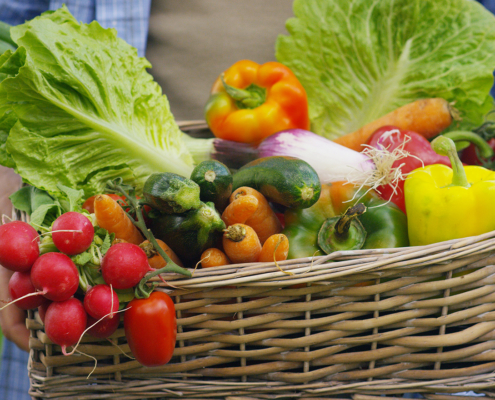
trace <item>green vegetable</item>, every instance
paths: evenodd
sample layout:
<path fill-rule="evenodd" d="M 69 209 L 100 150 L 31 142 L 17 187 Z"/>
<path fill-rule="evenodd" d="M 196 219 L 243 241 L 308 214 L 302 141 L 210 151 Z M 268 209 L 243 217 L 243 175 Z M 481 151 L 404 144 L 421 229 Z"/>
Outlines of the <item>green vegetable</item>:
<path fill-rule="evenodd" d="M 82 190 L 77 190 L 58 184 L 57 187 L 60 193 L 57 198 L 50 196 L 47 192 L 31 186 L 26 186 L 13 193 L 9 198 L 15 208 L 26 213 L 30 218 L 30 224 L 37 230 L 47 232 L 51 230 L 51 226 L 56 219 L 64 213 L 72 211 L 83 213 L 88 213 L 82 207 L 84 194 Z"/>
<path fill-rule="evenodd" d="M 0 41 L 10 44 L 12 48 L 13 48 L 17 47 L 16 43 L 12 40 L 10 32 L 11 27 L 12 26 L 2 21 L 0 21 Z"/>
<path fill-rule="evenodd" d="M 198 209 L 179 214 L 163 214 L 157 218 L 151 219 L 151 230 L 156 238 L 163 240 L 169 246 L 173 249 L 176 254 L 187 267 L 193 267 L 199 260 L 202 252 L 208 248 L 213 246 L 220 237 L 222 232 L 226 227 L 213 203 L 202 203 Z"/>
<path fill-rule="evenodd" d="M 366 208 L 361 202 L 355 205 L 357 206 L 349 207 L 344 214 L 339 217 L 330 218 L 324 221 L 318 233 L 318 245 L 327 255 L 335 251 L 362 249 L 366 239 L 367 233 L 362 223 L 357 217 L 365 212 Z"/>
<path fill-rule="evenodd" d="M 491 109 L 492 99 L 489 93 L 493 83 L 492 73 L 495 69 L 495 17 L 478 2 L 462 0 L 320 0 L 295 0 L 293 6 L 295 17 L 285 23 L 290 36 L 279 36 L 276 43 L 276 59 L 290 67 L 307 91 L 312 131 L 332 140 L 353 131 L 399 107 L 420 98 L 441 97 L 454 103 L 464 121 L 459 125 L 468 130 L 482 124 L 484 115 Z M 454 123 L 452 129 L 460 129 Z"/>
<path fill-rule="evenodd" d="M 115 29 L 104 29 L 96 22 L 80 25 L 65 6 L 54 12 L 48 12 L 23 24 L 11 28 L 12 39 L 19 47 L 15 52 L 9 51 L 0 56 L 0 72 L 9 76 L 0 83 L 0 116 L 12 112 L 18 120 L 6 136 L 0 119 L 0 164 L 14 166 L 25 181 L 52 194 L 60 193 L 57 184 L 84 190 L 86 197 L 103 192 L 106 182 L 120 176 L 140 193 L 147 177 L 154 172 L 172 172 L 189 177 L 193 169 L 192 159 L 183 140 L 184 135 L 179 129 L 170 111 L 168 101 L 146 69 L 152 67 L 146 59 L 137 57 L 137 50 L 119 38 Z"/>
<path fill-rule="evenodd" d="M 197 209 L 200 205 L 200 186 L 191 180 L 182 176 L 172 173 L 156 173 L 149 176 L 144 185 L 143 192 L 146 202 L 159 211 L 170 214 L 175 213 L 182 213 L 191 209 Z"/>
<path fill-rule="evenodd" d="M 317 173 L 308 163 L 298 158 L 285 156 L 271 156 L 257 159 L 245 165 L 234 174 L 233 179 L 233 191 L 242 186 L 252 187 L 262 193 L 268 200 L 290 208 L 307 208 L 314 204 L 320 196 L 321 184 Z"/>
<path fill-rule="evenodd" d="M 340 182 L 330 185 L 322 185 L 321 197 L 314 205 L 306 209 L 286 209 L 285 214 L 285 220 L 286 224 L 283 233 L 288 237 L 290 245 L 288 258 L 291 259 L 316 256 L 325 254 L 319 243 L 318 236 L 325 235 L 321 230 L 327 220 L 339 215 L 343 215 L 348 208 L 353 206 L 357 203 L 363 203 L 368 210 L 357 217 L 366 231 L 365 240 L 361 248 L 368 249 L 404 247 L 409 246 L 406 215 L 394 204 L 381 199 L 377 193 L 373 191 L 360 190 L 352 185 L 346 185 Z"/>
<path fill-rule="evenodd" d="M 228 167 L 222 163 L 215 160 L 208 161 L 204 161 L 196 166 L 191 175 L 191 179 L 199 185 L 200 189 L 200 196 L 202 201 L 207 202 L 213 202 L 218 211 L 222 212 L 228 204 L 230 196 L 232 192 L 233 177 Z"/>

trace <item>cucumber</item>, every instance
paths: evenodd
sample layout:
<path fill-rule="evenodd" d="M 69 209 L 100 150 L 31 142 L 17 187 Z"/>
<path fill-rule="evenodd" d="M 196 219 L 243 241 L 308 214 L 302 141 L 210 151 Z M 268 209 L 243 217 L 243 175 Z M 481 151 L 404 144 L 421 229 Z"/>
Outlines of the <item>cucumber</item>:
<path fill-rule="evenodd" d="M 233 176 L 233 191 L 242 186 L 252 187 L 262 193 L 269 201 L 280 204 L 289 208 L 307 208 L 313 205 L 319 198 L 321 190 L 321 184 L 318 176 L 315 170 L 306 162 L 298 158 L 286 156 L 272 156 L 258 159 L 251 162 L 239 169 Z"/>
<path fill-rule="evenodd" d="M 164 213 L 182 213 L 189 210 L 199 208 L 201 203 L 200 198 L 200 188 L 196 183 L 189 179 L 177 174 L 167 172 L 165 173 L 155 173 L 149 176 L 144 185 L 143 190 L 143 194 L 147 204 Z"/>
<path fill-rule="evenodd" d="M 202 162 L 195 167 L 191 175 L 190 179 L 198 184 L 200 188 L 200 197 L 203 202 L 213 202 L 218 211 L 222 212 L 228 204 L 230 196 L 232 192 L 233 178 L 229 168 L 221 162 L 214 160 L 210 160 Z"/>
<path fill-rule="evenodd" d="M 213 203 L 201 203 L 201 206 L 197 209 L 180 214 L 164 214 L 156 218 L 151 219 L 151 230 L 156 238 L 164 241 L 176 254 L 186 267 L 193 267 L 200 259 L 202 252 L 208 248 L 214 246 L 221 236 L 225 225 L 220 216 Z"/>

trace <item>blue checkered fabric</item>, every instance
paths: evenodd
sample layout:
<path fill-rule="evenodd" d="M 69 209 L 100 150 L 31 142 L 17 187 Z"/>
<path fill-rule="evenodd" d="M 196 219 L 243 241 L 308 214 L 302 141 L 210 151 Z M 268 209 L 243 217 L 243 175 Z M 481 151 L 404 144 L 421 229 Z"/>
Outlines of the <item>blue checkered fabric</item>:
<path fill-rule="evenodd" d="M 86 23 L 96 20 L 105 28 L 115 28 L 120 37 L 137 49 L 139 56 L 145 56 L 151 0 L 14 0 L 0 0 L 0 20 L 13 25 L 18 25 L 39 15 L 45 11 L 59 9 L 64 3 L 77 20 Z"/>
<path fill-rule="evenodd" d="M 30 400 L 31 398 L 28 393 L 30 385 L 28 375 L 28 371 L 27 367 L 28 363 L 28 353 L 20 349 L 12 342 L 4 338 L 2 348 L 2 357 L 0 363 L 0 399 L 7 400 Z"/>

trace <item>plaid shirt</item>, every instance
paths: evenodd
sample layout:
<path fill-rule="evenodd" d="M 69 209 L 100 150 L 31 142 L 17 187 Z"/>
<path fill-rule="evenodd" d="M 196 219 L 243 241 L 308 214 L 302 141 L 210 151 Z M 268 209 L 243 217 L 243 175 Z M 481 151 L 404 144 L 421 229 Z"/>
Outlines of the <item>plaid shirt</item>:
<path fill-rule="evenodd" d="M 28 363 L 28 353 L 20 349 L 13 343 L 4 338 L 2 348 L 2 358 L 0 364 L 0 399 L 11 400 L 30 400 L 31 398 L 28 393 L 30 386 L 27 367 Z"/>
<path fill-rule="evenodd" d="M 14 0 L 0 0 L 0 20 L 13 25 L 18 25 L 39 15 L 45 11 L 59 9 L 64 3 L 77 20 L 86 23 L 96 20 L 105 28 L 115 28 L 119 36 L 138 50 L 138 55 L 144 57 L 146 48 L 151 0 Z"/>

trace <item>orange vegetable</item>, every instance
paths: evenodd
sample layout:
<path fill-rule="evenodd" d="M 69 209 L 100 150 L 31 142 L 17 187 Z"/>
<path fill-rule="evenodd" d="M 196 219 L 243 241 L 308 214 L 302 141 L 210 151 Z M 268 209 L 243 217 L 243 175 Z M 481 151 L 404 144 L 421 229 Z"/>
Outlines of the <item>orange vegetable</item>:
<path fill-rule="evenodd" d="M 277 62 L 268 62 L 261 65 L 249 60 L 239 60 L 218 77 L 213 85 L 210 96 L 205 107 L 205 119 L 214 135 L 220 138 L 238 142 L 251 143 L 258 142 L 269 135 L 283 130 L 296 128 L 309 129 L 310 125 L 308 110 L 307 96 L 304 88 L 292 71 L 286 66 Z"/>
<path fill-rule="evenodd" d="M 266 262 L 281 261 L 286 260 L 288 255 L 289 249 L 289 241 L 287 237 L 283 234 L 274 234 L 267 239 L 263 245 L 258 262 Z"/>
<path fill-rule="evenodd" d="M 139 245 L 145 252 L 148 257 L 148 262 L 151 268 L 158 269 L 163 268 L 167 263 L 161 255 L 157 253 L 152 244 L 147 240 L 146 240 Z M 166 243 L 159 239 L 155 239 L 160 247 L 170 258 L 174 263 L 182 267 L 184 267 L 180 259 L 175 253 Z"/>
<path fill-rule="evenodd" d="M 447 100 L 440 98 L 428 98 L 414 101 L 399 108 L 367 124 L 356 131 L 337 138 L 333 141 L 356 151 L 363 151 L 362 145 L 367 143 L 369 139 L 375 131 L 383 126 L 391 125 L 403 130 L 407 130 L 416 132 L 428 139 L 437 135 L 448 127 L 456 116 L 456 110 L 451 107 Z"/>
<path fill-rule="evenodd" d="M 230 226 L 224 231 L 223 240 L 223 246 L 226 256 L 234 263 L 246 263 L 258 261 L 262 248 L 260 241 L 255 231 L 249 225 L 241 224 L 235 224 Z"/>
<path fill-rule="evenodd" d="M 251 195 L 245 195 L 237 198 L 228 205 L 223 212 L 221 217 L 227 227 L 236 223 L 244 223 L 254 214 L 258 207 L 259 201 L 255 196 Z"/>
<path fill-rule="evenodd" d="M 226 254 L 217 248 L 209 248 L 202 253 L 201 258 L 201 264 L 203 268 L 217 267 L 218 266 L 227 265 L 231 263 Z"/>
<path fill-rule="evenodd" d="M 96 195 L 94 202 L 94 210 L 97 223 L 99 227 L 106 229 L 109 233 L 114 233 L 116 238 L 125 240 L 127 242 L 139 245 L 144 239 L 139 230 L 135 227 L 133 223 L 118 203 L 108 195 Z"/>
<path fill-rule="evenodd" d="M 262 245 L 272 234 L 280 233 L 282 229 L 280 221 L 266 199 L 261 193 L 254 189 L 246 186 L 244 186 L 235 190 L 232 194 L 230 198 L 231 203 L 242 196 L 251 195 L 257 198 L 258 202 L 258 207 L 251 217 L 246 220 L 245 224 L 253 228 L 257 234 Z"/>

